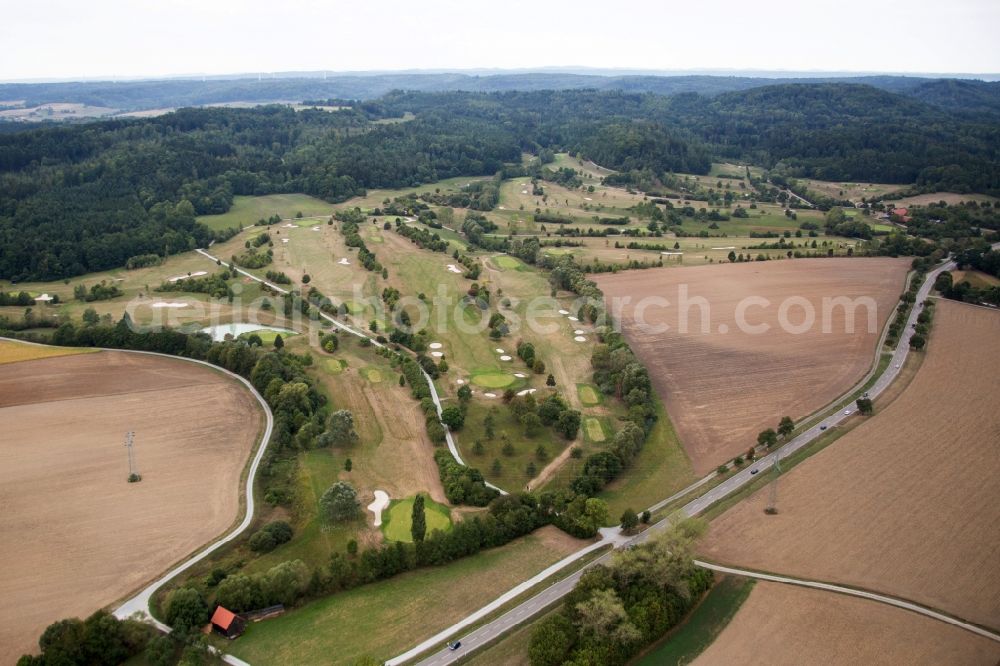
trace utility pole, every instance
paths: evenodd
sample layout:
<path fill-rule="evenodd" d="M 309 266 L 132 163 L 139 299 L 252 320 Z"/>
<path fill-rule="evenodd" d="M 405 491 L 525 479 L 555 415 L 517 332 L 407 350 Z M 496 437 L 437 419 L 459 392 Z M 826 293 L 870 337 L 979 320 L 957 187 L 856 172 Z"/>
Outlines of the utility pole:
<path fill-rule="evenodd" d="M 134 431 L 127 431 L 125 439 L 125 446 L 127 450 L 129 469 L 128 482 L 131 483 L 141 481 L 141 476 L 138 472 L 135 464 L 134 449 Z"/>
<path fill-rule="evenodd" d="M 772 515 L 779 513 L 776 506 L 777 499 L 778 481 L 782 471 L 780 464 L 780 448 L 775 453 L 775 458 L 772 470 L 773 477 L 770 485 L 768 506 L 765 509 L 765 514 Z"/>

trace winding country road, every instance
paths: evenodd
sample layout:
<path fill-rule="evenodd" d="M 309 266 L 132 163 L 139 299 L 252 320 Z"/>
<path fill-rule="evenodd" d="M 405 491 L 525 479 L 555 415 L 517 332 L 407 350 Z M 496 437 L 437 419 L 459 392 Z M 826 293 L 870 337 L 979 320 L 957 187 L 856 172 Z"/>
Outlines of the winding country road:
<path fill-rule="evenodd" d="M 454 663 L 476 649 L 491 643 L 508 631 L 558 603 L 573 587 L 587 569 L 596 564 L 609 562 L 614 552 L 609 552 L 491 621 L 458 638 L 463 646 L 454 652 L 441 643 L 476 621 L 468 618 L 385 663 L 390 666 L 404 663 L 439 646 L 440 650 L 419 662 L 419 666 L 441 666 Z M 680 514 L 692 517 L 746 485 L 761 472 L 771 468 L 780 457 L 785 457 L 809 445 L 825 431 L 820 428 L 836 425 L 853 415 L 853 408 L 850 415 L 838 412 L 802 432 L 779 449 L 761 458 L 679 509 Z M 724 567 L 696 560 L 698 566 L 772 581 L 806 586 L 864 598 L 895 606 L 960 627 L 999 642 L 1000 635 L 974 625 L 902 599 L 818 581 L 809 581 Z M 955 268 L 954 261 L 949 261 L 927 274 L 889 364 L 868 391 L 872 398 L 877 397 L 896 379 L 907 357 L 914 326 L 938 274 Z M 644 542 L 669 525 L 671 518 L 658 522 L 637 536 L 614 543 L 615 549 Z M 682 497 L 712 479 L 711 475 L 653 506 L 658 509 Z M 558 564 L 569 564 L 583 556 L 575 553 Z M 490 614 L 482 609 L 473 616 L 480 617 Z M 608 538 L 602 530 L 602 543 Z M 876 353 L 881 354 L 881 343 Z"/>

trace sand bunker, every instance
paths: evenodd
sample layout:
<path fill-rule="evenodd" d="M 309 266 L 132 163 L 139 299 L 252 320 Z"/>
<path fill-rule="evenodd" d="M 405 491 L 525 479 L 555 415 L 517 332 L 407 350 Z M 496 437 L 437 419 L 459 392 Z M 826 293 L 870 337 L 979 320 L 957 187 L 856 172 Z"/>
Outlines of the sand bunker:
<path fill-rule="evenodd" d="M 574 339 L 577 342 L 585 342 L 586 340 L 586 338 L 582 336 L 575 336 Z"/>
<path fill-rule="evenodd" d="M 461 274 L 462 272 L 463 271 L 453 264 L 448 264 L 447 266 L 447 270 L 452 273 Z"/>
<path fill-rule="evenodd" d="M 523 396 L 536 392 L 537 389 L 533 388 L 529 388 L 531 389 L 525 389 L 516 393 L 517 396 Z"/>
<path fill-rule="evenodd" d="M 350 265 L 350 264 L 349 260 L 345 258 L 341 258 L 337 263 L 341 265 Z"/>
<path fill-rule="evenodd" d="M 498 354 L 504 354 L 505 352 L 505 350 L 501 348 L 495 348 L 495 352 Z"/>
<path fill-rule="evenodd" d="M 514 373 L 514 376 L 518 378 L 526 378 L 526 375 L 523 373 L 517 372 L 519 373 Z"/>
<path fill-rule="evenodd" d="M 389 496 L 385 491 L 379 490 L 375 490 L 374 493 L 375 498 L 373 502 L 367 506 L 367 509 L 374 514 L 374 526 L 379 527 L 382 523 L 382 511 L 389 506 Z"/>
<path fill-rule="evenodd" d="M 438 342 L 432 342 L 427 346 L 431 349 L 440 349 L 443 347 L 442 343 Z"/>
<path fill-rule="evenodd" d="M 500 356 L 500 358 L 501 362 L 502 361 L 508 362 L 512 360 L 512 357 L 508 355 L 504 355 Z"/>
<path fill-rule="evenodd" d="M 431 354 L 434 357 L 439 358 L 443 357 L 443 353 L 439 351 L 432 351 Z"/>
<path fill-rule="evenodd" d="M 177 302 L 159 301 L 161 302 L 156 302 L 150 305 L 153 308 L 180 308 L 187 307 L 189 303 L 183 302 Z"/>
<path fill-rule="evenodd" d="M 567 310 L 561 309 L 557 312 L 561 315 L 568 315 L 571 313 Z"/>
<path fill-rule="evenodd" d="M 495 398 L 497 397 L 496 394 L 488 392 L 483 394 L 486 398 Z"/>
<path fill-rule="evenodd" d="M 172 283 L 185 279 L 207 275 L 207 271 L 198 271 L 186 275 L 178 276 L 169 278 L 168 281 Z"/>

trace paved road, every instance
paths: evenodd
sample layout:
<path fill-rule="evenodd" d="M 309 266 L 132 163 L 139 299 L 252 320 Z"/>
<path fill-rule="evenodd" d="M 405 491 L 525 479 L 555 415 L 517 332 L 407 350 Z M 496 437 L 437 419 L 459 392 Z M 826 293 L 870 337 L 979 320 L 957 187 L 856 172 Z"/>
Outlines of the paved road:
<path fill-rule="evenodd" d="M 613 554 L 608 553 L 494 620 L 461 637 L 462 649 L 450 652 L 446 647 L 419 662 L 419 666 L 440 666 L 453 663 L 471 651 L 498 638 L 511 628 L 555 604 L 572 589 L 587 568 L 595 564 L 608 562 Z M 682 515 L 696 516 L 718 501 L 735 492 L 755 478 L 758 474 L 770 469 L 778 458 L 787 456 L 805 447 L 823 433 L 821 426 L 834 426 L 849 418 L 855 410 L 852 406 L 850 415 L 840 412 L 831 416 L 802 432 L 778 450 L 767 455 L 733 475 L 717 486 L 680 508 Z M 869 395 L 874 398 L 881 394 L 898 375 L 909 352 L 909 341 L 918 316 L 937 276 L 941 271 L 954 269 L 954 262 L 949 262 L 929 272 L 917 295 L 915 303 L 890 363 L 869 390 Z M 865 593 L 820 582 L 809 582 L 813 586 L 890 603 L 939 619 L 945 616 L 904 601 L 896 600 L 872 593 Z M 670 524 L 664 519 L 630 540 L 614 544 L 618 547 L 641 543 Z M 386 664 L 398 664 L 432 647 L 430 641 L 391 660 Z M 462 622 L 444 631 L 434 638 L 442 642 L 469 624 Z M 653 506 L 659 508 L 685 495 L 691 489 L 686 489 Z M 713 477 L 709 476 L 696 483 L 692 488 L 706 483 Z M 950 622 L 967 628 L 971 626 L 959 621 Z M 996 635 L 986 632 L 990 637 L 1000 640 Z M 799 585 L 805 581 L 794 581 Z"/>

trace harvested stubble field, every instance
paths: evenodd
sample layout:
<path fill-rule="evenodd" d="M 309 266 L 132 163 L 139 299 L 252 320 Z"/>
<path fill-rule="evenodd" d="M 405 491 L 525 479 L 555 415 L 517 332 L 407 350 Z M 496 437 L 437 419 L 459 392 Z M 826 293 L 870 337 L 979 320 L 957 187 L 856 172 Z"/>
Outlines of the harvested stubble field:
<path fill-rule="evenodd" d="M 1000 628 L 1000 571 L 995 557 L 1000 548 L 1000 456 L 1000 414 L 995 407 L 1000 390 L 1000 312 L 945 301 L 938 304 L 927 354 L 912 383 L 885 409 L 782 478 L 776 517 L 763 514 L 768 491 L 764 488 L 714 520 L 700 551 L 713 560 L 790 575 L 852 585 L 903 597 L 993 628 Z"/>
<path fill-rule="evenodd" d="M 208 368 L 178 360 L 117 352 L 101 352 L 19 362 L 3 366 L 0 376 L 0 512 L 0 566 L 5 572 L 0 582 L 0 663 L 12 663 L 22 653 L 37 650 L 37 638 L 46 625 L 60 618 L 87 615 L 127 594 L 230 527 L 240 511 L 240 476 L 264 421 L 256 401 L 241 385 Z M 123 434 L 135 431 L 135 454 L 142 482 L 127 483 L 128 468 Z"/>
<path fill-rule="evenodd" d="M 1000 659 L 1000 644 L 930 618 L 874 602 L 832 593 L 767 582 L 757 582 L 747 600 L 721 634 L 693 663 L 697 666 L 709 666 L 715 664 L 757 664 L 771 666 L 811 664 L 821 663 L 830 666 L 864 664 L 899 664 L 935 666 L 940 664 L 993 665 Z"/>
<path fill-rule="evenodd" d="M 783 414 L 799 419 L 824 406 L 850 388 L 870 368 L 878 338 L 901 293 L 909 261 L 902 259 L 835 258 L 788 260 L 647 270 L 596 276 L 613 310 L 617 298 L 631 297 L 621 310 L 620 319 L 626 338 L 650 372 L 655 387 L 663 399 L 697 474 L 703 474 L 754 445 L 758 431 L 775 426 Z M 844 307 L 833 308 L 824 316 L 823 297 L 871 298 L 876 306 L 874 332 L 868 332 L 868 311 L 863 307 L 856 308 L 853 334 Z M 787 301 L 795 306 L 786 310 L 787 321 L 797 328 L 805 322 L 804 298 L 815 310 L 815 324 L 799 334 L 780 327 L 781 304 Z M 740 301 L 749 297 L 767 298 L 769 306 L 758 300 L 743 313 L 747 325 L 767 324 L 770 328 L 762 334 L 741 331 L 737 325 Z M 686 286 L 688 303 L 701 296 L 708 305 L 705 334 L 698 305 L 687 308 L 688 325 L 686 334 L 682 326 L 680 289 Z M 636 308 L 647 297 L 667 298 L 669 305 L 653 302 L 644 310 Z M 650 327 L 666 324 L 671 328 L 655 333 Z M 648 326 L 641 326 L 635 318 L 641 316 Z M 824 334 L 824 320 L 830 324 Z"/>

